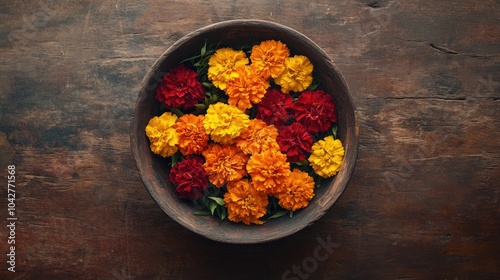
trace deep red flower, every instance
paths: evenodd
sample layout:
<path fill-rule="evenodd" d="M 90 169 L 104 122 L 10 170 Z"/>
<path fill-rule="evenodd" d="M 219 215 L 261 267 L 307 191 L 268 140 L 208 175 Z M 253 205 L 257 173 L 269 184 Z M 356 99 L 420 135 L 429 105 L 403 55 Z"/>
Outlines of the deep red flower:
<path fill-rule="evenodd" d="M 181 65 L 171 69 L 163 78 L 156 92 L 156 99 L 160 102 L 164 103 L 167 108 L 189 109 L 192 108 L 202 100 L 205 98 L 205 90 L 198 79 L 198 75 L 192 70 L 181 64 Z"/>
<path fill-rule="evenodd" d="M 301 94 L 294 105 L 294 111 L 295 119 L 305 127 L 310 133 L 324 132 L 331 128 L 333 123 L 337 121 L 335 103 L 332 97 L 322 90 L 316 90 L 314 91 L 306 91 Z"/>
<path fill-rule="evenodd" d="M 291 118 L 293 109 L 293 103 L 292 96 L 288 94 L 285 94 L 278 90 L 273 88 L 267 90 L 265 95 L 257 107 L 257 111 L 256 118 L 262 119 L 268 125 L 273 125 L 279 129 Z"/>
<path fill-rule="evenodd" d="M 310 153 L 313 142 L 313 138 L 309 132 L 298 122 L 295 122 L 290 125 L 286 126 L 281 130 L 279 132 L 277 139 L 279 145 L 282 153 L 287 154 L 287 161 L 292 162 L 304 161 L 306 158 L 306 153 Z"/>
<path fill-rule="evenodd" d="M 208 177 L 203 167 L 203 159 L 200 157 L 190 157 L 174 165 L 170 172 L 169 177 L 172 183 L 176 185 L 176 190 L 178 193 L 179 198 L 186 198 L 194 200 L 200 198 L 203 194 L 208 185 Z"/>

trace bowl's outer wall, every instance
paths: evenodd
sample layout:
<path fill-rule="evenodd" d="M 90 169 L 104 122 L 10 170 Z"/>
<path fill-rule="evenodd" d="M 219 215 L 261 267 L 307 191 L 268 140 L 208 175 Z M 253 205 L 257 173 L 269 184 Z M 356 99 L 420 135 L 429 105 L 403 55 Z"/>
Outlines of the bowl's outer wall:
<path fill-rule="evenodd" d="M 187 35 L 175 43 L 158 59 L 144 78 L 135 107 L 131 130 L 131 145 L 135 160 L 142 179 L 148 191 L 160 207 L 174 220 L 191 230 L 213 240 L 230 243 L 259 243 L 278 239 L 294 233 L 306 227 L 320 218 L 334 203 L 340 196 L 348 183 L 356 161 L 358 145 L 358 126 L 355 109 L 345 80 L 326 53 L 307 37 L 287 27 L 272 22 L 253 20 L 234 20 L 210 25 Z M 332 179 L 326 180 L 323 186 L 316 190 L 316 196 L 307 207 L 299 212 L 291 219 L 284 217 L 267 221 L 263 226 L 249 226 L 227 222 L 219 223 L 218 219 L 208 216 L 197 216 L 192 214 L 195 210 L 193 203 L 182 201 L 178 198 L 167 176 L 167 166 L 162 158 L 151 153 L 148 140 L 145 134 L 145 128 L 150 118 L 160 114 L 160 106 L 154 97 L 156 89 L 166 71 L 188 57 L 195 55 L 205 43 L 221 43 L 220 47 L 247 44 L 253 44 L 272 39 L 281 41 L 287 45 L 293 54 L 306 55 L 314 65 L 314 74 L 322 83 L 322 88 L 333 96 L 336 102 L 338 119 L 339 137 L 345 147 L 345 157 L 339 173 Z"/>

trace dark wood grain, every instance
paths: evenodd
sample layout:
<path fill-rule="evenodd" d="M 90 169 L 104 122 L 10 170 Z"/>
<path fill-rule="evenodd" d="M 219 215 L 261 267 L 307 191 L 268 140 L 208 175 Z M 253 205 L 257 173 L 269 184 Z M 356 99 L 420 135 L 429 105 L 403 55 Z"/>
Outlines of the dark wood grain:
<path fill-rule="evenodd" d="M 500 279 L 499 145 L 500 31 L 498 24 L 498 2 L 494 0 L 468 1 L 270 1 L 204 1 L 87 1 L 44 0 L 40 1 L 1 1 L 0 6 L 0 156 L 2 180 L 0 219 L 0 279 L 236 279 L 335 279 Z M 144 187 L 131 153 L 129 135 L 133 108 L 144 76 L 159 56 L 178 39 L 192 31 L 212 23 L 241 18 L 254 18 L 278 22 L 305 34 L 325 51 L 345 77 L 358 112 L 360 145 L 355 171 L 342 196 L 324 216 L 311 226 L 286 238 L 264 244 L 244 245 L 226 244 L 209 240 L 189 231 L 163 213 Z M 16 164 L 17 211 L 16 244 L 16 273 L 7 272 L 7 226 L 6 166 L 10 164 Z M 329 251 L 321 248 L 317 259 L 314 250 L 329 239 L 332 243 Z"/>

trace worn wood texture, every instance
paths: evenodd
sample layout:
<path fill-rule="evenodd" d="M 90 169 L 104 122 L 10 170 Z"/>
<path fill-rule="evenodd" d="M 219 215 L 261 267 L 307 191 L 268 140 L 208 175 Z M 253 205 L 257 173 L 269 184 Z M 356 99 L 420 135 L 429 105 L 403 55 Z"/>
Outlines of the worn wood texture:
<path fill-rule="evenodd" d="M 499 141 L 500 33 L 498 11 L 500 4 L 494 0 L 468 1 L 348 1 L 200 0 L 178 1 L 93 1 L 42 0 L 38 1 L 0 1 L 0 158 L 2 179 L 0 219 L 0 279 L 441 279 L 500 279 Z M 360 146 L 357 165 L 350 183 L 336 204 L 317 223 L 285 239 L 258 245 L 229 245 L 208 240 L 185 229 L 166 216 L 147 193 L 137 172 L 130 149 L 129 136 L 131 114 L 141 80 L 156 58 L 181 36 L 210 23 L 239 18 L 256 18 L 278 22 L 302 32 L 323 48 L 338 66 L 350 87 L 357 108 L 360 126 Z M 7 165 L 16 165 L 16 273 L 7 271 Z"/>

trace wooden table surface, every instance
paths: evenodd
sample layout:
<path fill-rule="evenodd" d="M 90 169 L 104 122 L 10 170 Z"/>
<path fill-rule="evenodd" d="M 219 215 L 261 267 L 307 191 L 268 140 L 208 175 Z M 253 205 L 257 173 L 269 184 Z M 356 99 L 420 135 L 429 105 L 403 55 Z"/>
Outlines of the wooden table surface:
<path fill-rule="evenodd" d="M 25 0 L 21 1 L 0 1 L 0 156 L 1 169 L 0 250 L 0 279 L 424 279 L 500 279 L 500 212 L 499 208 L 500 96 L 500 2 L 495 0 L 468 1 L 314 0 L 205 1 L 201 0 L 177 1 L 118 0 L 114 1 Z M 230 245 L 208 240 L 183 228 L 162 212 L 143 186 L 131 153 L 129 135 L 132 112 L 141 80 L 156 58 L 181 36 L 211 23 L 240 18 L 254 18 L 278 22 L 302 32 L 323 48 L 335 62 L 349 84 L 358 113 L 360 141 L 358 160 L 352 179 L 341 197 L 325 216 L 313 225 L 289 237 L 269 243 L 253 245 Z M 8 170 L 15 167 L 15 230 L 8 220 Z M 11 249 L 10 240 L 15 240 L 15 272 L 8 271 Z"/>

